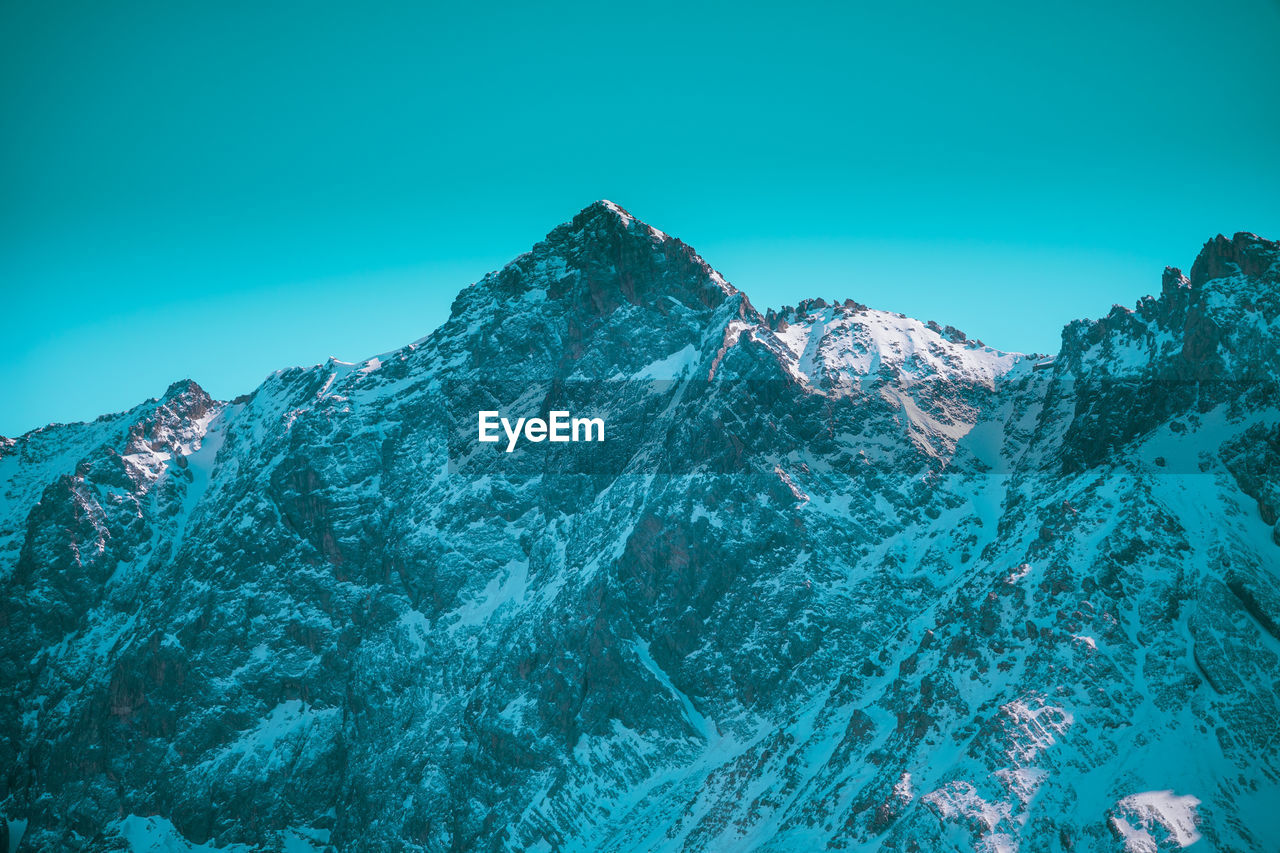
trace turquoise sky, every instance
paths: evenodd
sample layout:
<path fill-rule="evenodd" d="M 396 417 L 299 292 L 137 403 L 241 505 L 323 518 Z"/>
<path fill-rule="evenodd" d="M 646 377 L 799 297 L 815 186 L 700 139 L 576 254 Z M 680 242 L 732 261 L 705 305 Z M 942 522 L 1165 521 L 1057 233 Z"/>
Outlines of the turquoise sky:
<path fill-rule="evenodd" d="M 275 367 L 369 356 L 423 336 L 443 320 L 456 290 L 524 250 L 587 203 L 604 196 L 693 245 L 762 308 L 813 295 L 845 298 L 950 324 L 1003 349 L 1055 351 L 1062 324 L 1157 290 L 1164 264 L 1188 266 L 1207 237 L 1244 229 L 1280 238 L 1280 7 L 1272 0 L 1037 3 L 632 3 L 408 4 L 108 3 L 8 0 L 0 6 L 0 400 L 0 435 L 126 408 L 188 375 L 222 398 L 248 392 Z"/>

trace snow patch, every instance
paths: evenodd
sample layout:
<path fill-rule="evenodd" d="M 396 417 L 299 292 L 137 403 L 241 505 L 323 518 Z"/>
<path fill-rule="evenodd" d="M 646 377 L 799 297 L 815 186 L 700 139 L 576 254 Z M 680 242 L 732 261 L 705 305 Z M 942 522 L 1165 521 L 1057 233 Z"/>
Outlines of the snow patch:
<path fill-rule="evenodd" d="M 911 774 L 905 771 L 893 787 L 893 797 L 903 803 L 910 802 L 913 796 L 913 791 L 911 783 Z"/>
<path fill-rule="evenodd" d="M 1032 567 L 1029 563 L 1022 563 L 1013 570 L 1005 579 L 1005 583 L 1009 585 L 1015 584 L 1029 573 Z"/>
<path fill-rule="evenodd" d="M 614 213 L 629 227 L 635 220 L 634 218 L 614 202 L 607 200 L 601 200 L 604 207 Z"/>
<path fill-rule="evenodd" d="M 458 616 L 456 627 L 483 625 L 503 604 L 510 602 L 520 602 L 526 597 L 528 582 L 528 561 L 511 560 L 504 568 L 501 574 L 491 579 L 479 595 L 455 611 Z"/>
<path fill-rule="evenodd" d="M 675 686 L 666 672 L 660 667 L 652 656 L 648 643 L 637 640 L 632 645 L 644 666 L 650 671 L 664 688 L 681 702 L 688 722 L 703 740 L 710 741 L 714 738 L 713 727 L 703 715 L 698 712 L 689 697 Z"/>
<path fill-rule="evenodd" d="M 810 502 L 810 497 L 805 493 L 799 489 L 788 473 L 780 466 L 780 465 L 776 465 L 774 471 L 779 478 L 788 488 L 798 502 L 805 503 Z"/>
<path fill-rule="evenodd" d="M 329 845 L 331 833 L 329 830 L 302 826 L 304 827 L 290 827 L 281 834 L 282 853 L 315 853 L 319 851 L 330 849 Z"/>
<path fill-rule="evenodd" d="M 922 801 L 934 807 L 944 819 L 977 822 L 987 833 L 992 831 L 1011 814 L 1007 804 L 988 802 L 979 795 L 973 785 L 966 781 L 954 781 L 924 796 Z"/>
<path fill-rule="evenodd" d="M 159 816 L 144 817 L 131 814 L 117 821 L 112 828 L 112 833 L 125 842 L 130 853 L 213 853 L 218 850 L 227 853 L 247 853 L 252 849 L 249 845 L 233 844 L 222 847 L 192 843 L 182 836 L 170 820 Z"/>
<path fill-rule="evenodd" d="M 1175 795 L 1171 789 L 1132 794 L 1119 800 L 1116 805 L 1117 814 L 1112 815 L 1112 824 L 1123 839 L 1127 853 L 1156 853 L 1161 846 L 1151 832 L 1156 826 L 1163 827 L 1171 841 L 1184 849 L 1202 838 L 1198 828 L 1199 819 L 1197 809 L 1201 801 L 1192 795 Z"/>
<path fill-rule="evenodd" d="M 1030 762 L 1041 752 L 1054 744 L 1073 722 L 1073 715 L 1061 708 L 1044 703 L 1043 699 L 1033 694 L 1009 702 L 1001 707 L 1001 713 L 1012 725 L 1012 737 L 1008 752 L 1009 757 L 1020 765 Z"/>
<path fill-rule="evenodd" d="M 633 374 L 630 379 L 637 380 L 669 380 L 685 376 L 697 362 L 699 357 L 699 352 L 693 344 L 689 344 L 678 351 L 651 363 Z"/>

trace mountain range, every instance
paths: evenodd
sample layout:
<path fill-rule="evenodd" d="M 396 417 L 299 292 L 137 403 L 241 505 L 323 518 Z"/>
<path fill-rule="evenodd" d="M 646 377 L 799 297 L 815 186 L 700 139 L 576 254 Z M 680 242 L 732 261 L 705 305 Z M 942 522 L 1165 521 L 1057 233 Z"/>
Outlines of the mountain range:
<path fill-rule="evenodd" d="M 189 379 L 127 412 L 0 439 L 0 838 L 13 850 L 809 851 L 820 850 L 1151 851 L 1280 849 L 1280 245 L 1245 232 L 1208 241 L 1186 275 L 1166 267 L 1157 295 L 1066 326 L 1056 356 L 1000 352 L 951 328 L 843 300 L 812 299 L 763 313 L 687 245 L 605 201 L 594 203 L 505 267 L 459 292 L 446 322 L 420 341 L 360 363 L 330 362 L 272 373 L 251 395 L 219 402 Z M 475 441 L 477 411 L 529 418 L 560 409 L 605 420 L 604 443 L 492 445 Z"/>

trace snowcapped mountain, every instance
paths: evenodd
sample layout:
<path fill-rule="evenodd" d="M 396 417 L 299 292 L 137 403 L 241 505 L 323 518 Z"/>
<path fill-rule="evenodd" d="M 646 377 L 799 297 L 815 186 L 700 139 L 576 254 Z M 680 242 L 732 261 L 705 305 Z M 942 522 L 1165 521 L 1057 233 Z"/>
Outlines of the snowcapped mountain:
<path fill-rule="evenodd" d="M 816 300 L 762 314 L 687 245 L 599 201 L 500 271 L 461 291 L 444 325 L 416 343 L 367 361 L 282 370 L 234 402 L 215 401 L 189 380 L 129 412 L 0 440 L 0 692 L 0 806 L 11 849 L 724 851 L 749 850 L 1260 850 L 1280 848 L 1280 531 L 1280 245 L 1246 234 L 1209 241 L 1186 277 L 1167 269 L 1160 295 L 1066 327 L 1056 358 L 999 352 L 948 328 L 857 305 Z M 513 453 L 474 441 L 479 410 L 530 417 L 561 409 L 604 417 L 605 443 L 527 444 Z"/>

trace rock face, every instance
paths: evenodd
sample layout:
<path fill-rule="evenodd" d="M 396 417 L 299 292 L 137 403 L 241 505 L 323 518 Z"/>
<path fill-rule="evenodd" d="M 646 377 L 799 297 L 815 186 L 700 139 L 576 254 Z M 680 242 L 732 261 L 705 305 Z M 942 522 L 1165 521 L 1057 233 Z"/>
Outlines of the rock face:
<path fill-rule="evenodd" d="M 1160 296 L 1067 327 L 1056 359 L 995 351 L 951 328 L 823 299 L 762 315 L 688 246 L 601 201 L 456 298 L 449 321 L 420 342 L 364 362 L 279 371 L 249 396 L 225 404 L 186 381 L 130 412 L 0 440 L 0 817 L 18 849 L 688 850 L 1051 850 L 1278 849 L 1280 785 L 1280 532 L 1280 246 L 1247 234 L 1209 241 L 1187 277 L 1167 269 Z M 605 443 L 526 444 L 513 453 L 474 441 L 477 411 L 529 417 L 560 409 L 606 418 Z"/>

